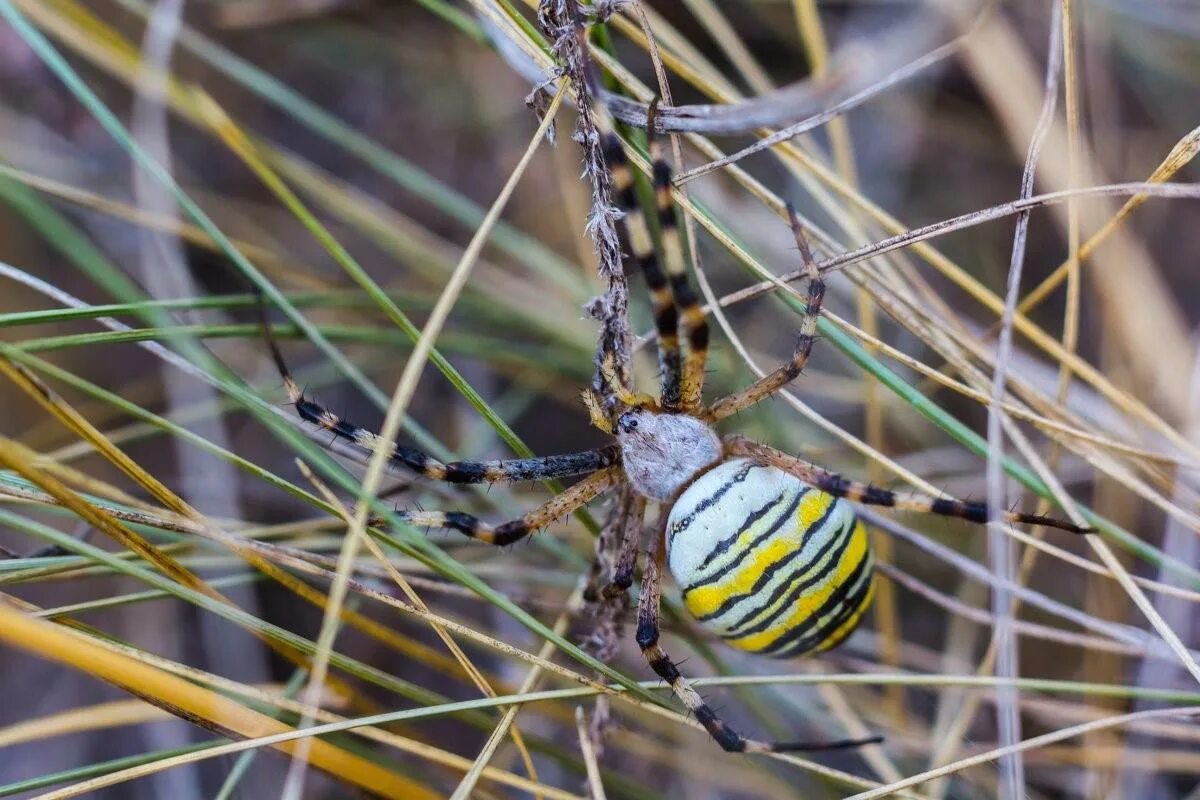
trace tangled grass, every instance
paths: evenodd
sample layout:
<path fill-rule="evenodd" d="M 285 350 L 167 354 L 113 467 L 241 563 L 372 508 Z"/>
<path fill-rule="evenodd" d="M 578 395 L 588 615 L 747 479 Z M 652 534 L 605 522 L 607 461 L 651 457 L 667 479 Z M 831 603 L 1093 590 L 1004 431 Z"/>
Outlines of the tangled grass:
<path fill-rule="evenodd" d="M 5 227 L 0 299 L 0 500 L 0 659 L 0 797 L 341 797 L 356 790 L 388 797 L 1190 797 L 1200 783 L 1200 691 L 1190 604 L 1200 598 L 1195 253 L 1200 250 L 1195 171 L 1200 34 L 1184 3 L 817 3 L 813 0 L 574 5 L 496 0 L 364 4 L 242 0 L 196 4 L 134 0 L 0 0 L 0 189 Z M 649 677 L 618 605 L 588 610 L 577 599 L 610 508 L 600 504 L 502 553 L 390 520 L 395 502 L 511 518 L 554 488 L 527 484 L 470 493 L 415 480 L 329 442 L 288 410 L 254 318 L 257 292 L 276 310 L 274 329 L 310 390 L 348 416 L 448 459 L 553 453 L 595 445 L 577 394 L 595 379 L 597 337 L 629 345 L 628 372 L 644 387 L 655 380 L 645 291 L 617 270 L 600 174 L 569 135 L 549 144 L 550 124 L 574 132 L 581 63 L 596 63 L 636 164 L 644 170 L 644 107 L 658 95 L 679 168 L 676 193 L 716 337 L 709 393 L 738 387 L 786 355 L 803 305 L 783 200 L 798 204 L 831 285 L 812 366 L 786 393 L 734 421 L 738 430 L 845 473 L 889 485 L 1051 509 L 1097 530 L 1084 540 L 903 516 L 869 515 L 881 571 L 871 620 L 839 651 L 793 663 L 761 660 L 724 649 L 668 599 L 670 649 L 738 727 L 777 737 L 886 735 L 884 746 L 810 757 L 726 757 Z M 569 35 L 574 15 L 596 23 L 586 51 Z"/>

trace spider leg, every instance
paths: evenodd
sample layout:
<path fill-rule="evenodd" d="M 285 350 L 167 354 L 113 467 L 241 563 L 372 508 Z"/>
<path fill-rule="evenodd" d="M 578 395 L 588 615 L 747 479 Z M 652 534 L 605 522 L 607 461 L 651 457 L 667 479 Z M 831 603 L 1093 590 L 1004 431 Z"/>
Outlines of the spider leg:
<path fill-rule="evenodd" d="M 668 382 L 664 379 L 663 406 L 668 410 L 681 410 L 692 414 L 700 410 L 709 340 L 707 321 L 697 293 L 688 281 L 683 243 L 678 226 L 676 211 L 672 195 L 672 169 L 664 154 L 661 142 L 655 131 L 655 115 L 656 105 L 652 103 L 647 117 L 647 131 L 652 168 L 653 185 L 664 253 L 664 261 L 674 301 L 678 308 L 679 322 L 679 335 L 685 339 L 687 347 L 684 356 L 675 406 L 668 404 Z"/>
<path fill-rule="evenodd" d="M 517 519 L 494 526 L 465 512 L 422 511 L 401 511 L 396 514 L 414 526 L 422 527 L 454 529 L 470 537 L 492 545 L 503 546 L 517 542 L 531 533 L 576 510 L 615 485 L 621 478 L 619 467 L 608 467 L 598 471 L 555 496 L 537 508 Z"/>
<path fill-rule="evenodd" d="M 601 529 L 596 539 L 593 556 L 589 568 L 588 576 L 581 594 L 581 599 L 586 603 L 593 604 L 600 601 L 602 584 L 606 577 L 606 563 L 610 574 L 613 568 L 610 555 L 621 544 L 617 540 L 622 534 L 632 508 L 633 501 L 637 495 L 627 483 L 622 486 L 612 513 L 607 522 Z"/>
<path fill-rule="evenodd" d="M 612 177 L 615 202 L 623 214 L 622 220 L 633 259 L 640 269 L 649 290 L 658 340 L 658 350 L 662 379 L 661 403 L 667 410 L 678 410 L 680 403 L 681 357 L 678 332 L 679 314 L 667 275 L 659 261 L 646 220 L 638 209 L 633 172 L 620 139 L 613 129 L 611 117 L 605 108 L 599 107 L 595 116 L 602 126 L 601 138 L 605 161 Z M 673 215 L 670 223 L 674 226 Z"/>
<path fill-rule="evenodd" d="M 621 140 L 613 130 L 611 115 L 598 103 L 596 116 L 602 126 L 602 139 L 606 162 L 612 175 L 618 205 L 624 213 L 624 222 L 633 255 L 642 271 L 651 294 L 663 376 L 660 402 L 665 411 L 693 413 L 700 409 L 709 337 L 707 323 L 698 295 L 688 281 L 683 243 L 679 230 L 672 194 L 671 169 L 655 131 L 655 103 L 651 104 L 647 121 L 648 142 L 652 164 L 651 174 L 663 251 L 663 263 L 659 262 L 646 221 L 636 210 L 633 174 Z M 600 97 L 598 81 L 592 74 L 593 96 Z M 680 338 L 686 339 L 686 350 L 681 354 Z"/>
<path fill-rule="evenodd" d="M 443 463 L 419 450 L 388 441 L 389 460 L 392 465 L 406 467 L 427 478 L 458 484 L 494 483 L 504 481 L 516 482 L 549 479 L 591 473 L 619 463 L 619 449 L 614 445 L 581 452 L 526 459 L 510 459 L 472 462 L 466 461 Z M 272 334 L 260 296 L 259 309 L 264 337 L 273 360 L 281 376 L 287 395 L 301 418 L 350 443 L 367 456 L 375 451 L 380 438 L 372 431 L 346 420 L 330 410 L 308 398 L 293 377 Z"/>
<path fill-rule="evenodd" d="M 610 599 L 625 593 L 632 584 L 647 502 L 643 496 L 635 495 L 633 499 L 631 509 L 627 517 L 611 580 L 602 590 L 603 597 Z"/>
<path fill-rule="evenodd" d="M 895 508 L 901 510 L 959 518 L 978 523 L 987 523 L 988 509 L 985 503 L 963 501 L 951 498 L 940 498 L 910 493 L 898 494 L 889 490 L 854 481 L 793 456 L 733 434 L 722 438 L 728 454 L 746 456 L 778 468 L 835 497 L 843 497 L 858 503 Z M 1068 521 L 1041 515 L 1012 512 L 1006 512 L 998 518 L 1009 523 L 1022 523 L 1055 528 L 1078 534 L 1093 532 Z"/>
<path fill-rule="evenodd" d="M 746 738 L 724 722 L 683 675 L 659 643 L 661 623 L 661 598 L 660 577 L 664 556 L 662 545 L 667 514 L 664 510 L 659 531 L 652 541 L 643 571 L 642 588 L 638 611 L 637 642 L 650 666 L 670 687 L 675 695 L 703 726 L 713 739 L 727 752 L 785 752 L 845 749 L 880 743 L 882 737 L 822 742 L 769 742 Z"/>
<path fill-rule="evenodd" d="M 715 422 L 747 408 L 763 400 L 800 375 L 811 354 L 817 323 L 825 293 L 825 284 L 821 277 L 794 207 L 789 202 L 787 208 L 791 227 L 801 254 L 808 279 L 808 293 L 805 313 L 802 320 L 791 359 L 742 390 L 733 393 L 713 403 L 704 416 L 708 421 Z"/>

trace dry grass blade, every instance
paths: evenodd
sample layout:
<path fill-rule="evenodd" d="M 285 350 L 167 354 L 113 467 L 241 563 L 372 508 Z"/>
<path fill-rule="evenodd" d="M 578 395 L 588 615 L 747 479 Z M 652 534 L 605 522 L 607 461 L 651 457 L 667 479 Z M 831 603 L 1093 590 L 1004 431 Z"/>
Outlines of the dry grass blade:
<path fill-rule="evenodd" d="M 154 213 L 122 203 L 92 192 L 0 163 L 0 175 L 61 200 L 129 222 L 150 231 L 169 234 L 192 244 L 214 251 L 218 249 L 216 243 L 198 226 L 182 222 L 176 218 Z M 284 258 L 276 251 L 236 238 L 232 241 L 240 251 L 270 274 L 275 275 L 287 274 L 289 279 L 303 283 L 312 269 Z M 326 283 L 312 280 L 307 288 L 327 288 Z"/>
<path fill-rule="evenodd" d="M 292 728 L 262 714 L 250 710 L 228 698 L 130 658 L 100 649 L 81 635 L 47 622 L 33 619 L 0 602 L 0 638 L 9 644 L 75 668 L 132 692 L 181 716 L 242 737 L 253 738 L 292 732 Z M 317 741 L 312 744 L 312 760 L 314 764 L 337 775 L 352 784 L 387 797 L 417 799 L 438 796 L 406 778 L 382 768 L 370 761 L 324 742 Z M 110 783 L 92 781 L 41 795 L 46 800 L 78 796 Z M 293 741 L 283 741 L 277 746 L 285 752 L 291 752 L 297 744 Z M 153 769 L 167 769 L 172 763 L 158 762 Z"/>
<path fill-rule="evenodd" d="M 1193 160 L 1200 151 L 1200 126 L 1184 136 L 1171 150 L 1148 178 L 1146 182 L 1166 182 Z M 1118 211 L 1084 242 L 1079 246 L 1073 259 L 1081 264 L 1089 259 L 1092 253 L 1125 223 L 1130 215 L 1150 197 L 1145 194 L 1137 194 L 1125 202 Z M 1072 259 L 1068 259 L 1061 264 L 1036 287 L 1023 297 L 1018 310 L 1024 315 L 1040 303 L 1066 279 L 1071 270 Z"/>
<path fill-rule="evenodd" d="M 69 509 L 89 524 L 113 538 L 117 542 L 140 556 L 180 583 L 203 592 L 215 598 L 225 599 L 196 575 L 162 552 L 131 529 L 117 521 L 112 515 L 88 502 L 57 479 L 29 463 L 25 457 L 27 450 L 18 444 L 4 437 L 0 437 L 0 465 L 12 470 L 43 490 L 63 506 Z"/>
<path fill-rule="evenodd" d="M 436 623 L 431 626 L 462 669 L 485 696 L 496 697 L 496 692 L 487 678 L 471 661 L 458 645 L 449 635 L 445 627 Z M 429 610 L 409 582 L 398 572 L 373 538 L 367 534 L 363 541 L 372 554 L 387 571 L 390 577 L 405 594 L 415 608 L 429 615 Z M 305 476 L 337 511 L 348 526 L 354 522 L 350 514 L 327 487 L 321 482 L 303 462 L 299 460 L 298 464 Z M 531 780 L 536 782 L 538 778 L 533 762 L 523 738 L 517 728 L 512 728 L 513 740 L 521 755 L 526 770 Z M 337 575 L 347 574 L 352 566 L 339 559 Z M 314 678 L 312 686 L 319 686 L 320 682 Z"/>
<path fill-rule="evenodd" d="M 1015 575 L 1015 546 L 998 520 L 1008 506 L 1004 473 L 1001 463 L 1004 451 L 1004 413 L 1000 406 L 1004 398 L 1012 349 L 1012 327 L 1023 275 L 1030 211 L 1023 211 L 1017 215 L 992 383 L 987 426 L 988 454 L 986 473 L 989 523 L 988 540 L 989 564 L 1003 581 L 1011 581 Z M 1029 145 L 1021 180 L 1019 198 L 1026 199 L 1033 193 L 1034 177 L 1041 151 L 1054 119 L 1062 60 L 1059 45 L 1065 31 L 1062 11 L 1056 7 L 1052 12 L 1042 108 Z M 1012 630 L 1013 600 L 1005 589 L 992 591 L 992 609 L 996 622 L 989 648 L 989 657 L 994 650 L 997 677 L 1010 680 L 1018 675 L 1017 641 Z M 1016 692 L 1002 689 L 997 699 L 999 741 L 1006 746 L 1015 745 L 1020 737 L 1021 727 Z M 1024 767 L 1019 751 L 1001 758 L 1001 796 L 1016 799 L 1025 789 Z"/>
<path fill-rule="evenodd" d="M 174 718 L 168 711 L 142 700 L 122 700 L 82 707 L 7 726 L 0 730 L 0 746 L 10 746 L 58 736 L 95 730 L 109 730 L 126 725 L 137 724 L 149 721 L 160 721 Z"/>
<path fill-rule="evenodd" d="M 817 262 L 821 273 L 828 273 L 854 265 L 870 258 L 908 247 L 925 240 L 975 226 L 985 222 L 1024 213 L 1037 208 L 1066 203 L 1078 198 L 1120 196 L 1126 195 L 1184 199 L 1200 199 L 1200 184 L 1190 183 L 1165 184 L 1161 183 L 1139 182 L 1104 185 L 1078 189 L 1061 190 L 1012 201 L 960 215 L 905 232 Z M 721 298 L 722 305 L 728 305 L 771 291 L 776 285 L 773 281 L 764 281 Z M 788 283 L 805 277 L 803 271 L 797 270 L 778 276 L 778 281 Z"/>
<path fill-rule="evenodd" d="M 907 778 L 902 781 L 877 789 L 852 795 L 846 800 L 871 800 L 891 795 L 900 790 L 915 786 L 981 764 L 986 764 L 1013 752 L 1023 752 L 1094 731 L 1123 726 L 1142 721 L 1178 717 L 1193 717 L 1200 713 L 1200 706 L 1171 709 L 1158 709 L 1115 716 L 1066 728 L 1028 739 L 1009 747 L 999 748 L 932 770 Z"/>
<path fill-rule="evenodd" d="M 0 283 L 0 379 L 6 386 L 0 456 L 0 670 L 6 677 L 0 796 L 298 797 L 306 794 L 630 800 L 656 796 L 758 797 L 1194 797 L 1200 653 L 1188 622 L 1200 597 L 1200 455 L 1194 278 L 1197 122 L 1200 44 L 1187 13 L 1170 3 L 892 3 L 509 0 L 328 5 L 293 15 L 281 1 L 251 2 L 248 25 L 190 25 L 177 0 L 0 0 Z M 597 353 L 611 349 L 632 393 L 649 391 L 672 353 L 634 331 L 671 331 L 644 240 L 656 241 L 676 300 L 681 250 L 711 326 L 703 401 L 732 395 L 791 355 L 794 382 L 719 427 L 866 484 L 864 499 L 907 490 L 1068 517 L 1100 532 L 1085 539 L 1035 527 L 994 531 L 991 562 L 983 528 L 897 509 L 863 510 L 877 564 L 874 609 L 841 647 L 789 665 L 736 650 L 689 614 L 688 587 L 663 586 L 662 647 L 731 728 L 775 740 L 883 734 L 883 746 L 835 752 L 725 756 L 648 669 L 628 609 L 642 587 L 602 591 L 656 527 L 631 489 L 514 547 L 493 551 L 452 531 L 412 531 L 403 518 L 515 518 L 562 485 L 453 486 L 386 465 L 383 450 L 328 443 L 333 419 L 447 464 L 578 452 L 606 442 L 579 408 L 579 390 L 597 378 Z M 314 427 L 281 400 L 246 281 L 262 290 L 297 384 L 331 413 Z M 629 184 L 603 167 L 590 96 L 599 83 L 632 169 Z M 782 214 L 789 199 L 823 270 L 825 287 L 811 294 Z M 669 197 L 642 127 L 655 96 L 675 178 Z M 700 350 L 699 317 L 684 300 L 680 357 Z M 619 207 L 646 211 L 638 244 L 618 240 Z M 183 248 L 169 264 L 139 246 L 150 235 Z M 555 120 L 576 130 L 551 153 L 538 145 Z M 134 698 L 97 703 L 96 680 L 114 681 Z M 701 393 L 693 360 L 681 402 Z M 53 669 L 46 693 L 20 691 Z"/>
<path fill-rule="evenodd" d="M 954 54 L 962 45 L 968 33 L 921 56 L 887 73 L 886 77 L 858 91 L 841 101 L 820 112 L 768 135 L 739 151 L 681 173 L 677 179 L 677 184 L 682 184 L 733 164 L 755 154 L 842 119 L 848 112 L 885 92 L 931 68 Z M 709 132 L 699 128 L 680 128 L 688 131 Z M 758 120 L 750 120 L 746 127 L 758 126 Z M 802 3 L 807 0 L 796 0 Z"/>
<path fill-rule="evenodd" d="M 516 168 L 469 245 L 433 310 L 398 383 L 379 434 L 379 442 L 384 443 L 394 440 L 421 373 L 441 327 L 452 308 L 467 279 L 492 225 L 498 218 L 508 199 L 550 126 L 563 95 L 560 90 Z M 365 526 L 370 507 L 364 502 L 358 502 L 339 561 L 339 567 L 330 596 L 330 608 L 336 610 L 344 600 L 349 568 L 357 556 L 358 544 L 367 537 Z M 391 451 L 381 444 L 371 458 L 362 485 L 362 497 L 371 497 L 376 493 Z M 321 664 L 332 644 L 337 613 L 327 613 L 320 638 L 322 645 L 317 654 L 315 675 L 322 671 Z M 319 679 L 311 685 L 319 688 Z M 468 772 L 468 779 L 477 773 Z"/>
<path fill-rule="evenodd" d="M 579 744 L 586 766 L 590 800 L 608 800 L 602 781 L 595 751 L 588 728 L 587 718 L 583 707 L 579 706 L 575 708 L 576 728 Z"/>

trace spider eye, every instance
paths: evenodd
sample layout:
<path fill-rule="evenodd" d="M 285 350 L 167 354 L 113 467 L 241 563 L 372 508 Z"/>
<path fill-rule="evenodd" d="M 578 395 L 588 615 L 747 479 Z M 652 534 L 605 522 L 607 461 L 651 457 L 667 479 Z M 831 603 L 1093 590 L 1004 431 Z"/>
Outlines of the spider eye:
<path fill-rule="evenodd" d="M 630 430 L 636 429 L 638 426 L 638 421 L 635 419 L 631 419 L 627 421 L 626 427 Z"/>

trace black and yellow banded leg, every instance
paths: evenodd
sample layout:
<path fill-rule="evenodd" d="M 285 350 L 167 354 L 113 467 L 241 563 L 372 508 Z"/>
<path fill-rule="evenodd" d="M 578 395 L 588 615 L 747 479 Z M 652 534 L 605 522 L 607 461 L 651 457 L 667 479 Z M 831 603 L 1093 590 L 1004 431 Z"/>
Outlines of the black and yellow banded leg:
<path fill-rule="evenodd" d="M 900 510 L 958 518 L 977 523 L 987 523 L 988 509 L 985 503 L 963 501 L 951 498 L 938 498 L 910 493 L 899 494 L 890 490 L 851 480 L 798 458 L 739 436 L 726 436 L 723 440 L 728 455 L 745 456 L 780 469 L 828 494 L 864 504 L 894 508 Z M 1044 526 L 1079 534 L 1092 533 L 1091 529 L 1078 526 L 1068 521 L 1047 516 L 1006 511 L 1000 518 L 1004 522 Z"/>
<path fill-rule="evenodd" d="M 821 277 L 794 207 L 789 202 L 787 206 L 790 224 L 798 247 L 801 253 L 808 280 L 806 309 L 800 327 L 791 359 L 746 388 L 731 394 L 713 403 L 704 416 L 708 421 L 715 422 L 737 413 L 765 399 L 800 375 L 808 361 L 812 351 L 817 325 L 825 294 L 825 284 Z"/>
<path fill-rule="evenodd" d="M 399 511 L 397 516 L 417 527 L 453 529 L 479 541 L 498 546 L 512 544 L 580 508 L 619 482 L 621 475 L 619 467 L 607 467 L 582 480 L 520 518 L 497 525 L 490 524 L 464 512 L 420 511 Z"/>
<path fill-rule="evenodd" d="M 667 403 L 668 387 L 664 379 L 663 404 L 665 409 L 695 413 L 701 408 L 705 366 L 709 342 L 709 331 L 699 296 L 688 280 L 684 250 L 672 194 L 672 169 L 666 157 L 660 140 L 654 131 L 656 106 L 653 102 L 649 109 L 647 131 L 657 214 L 659 222 L 667 276 L 679 319 L 679 336 L 685 344 L 677 395 L 674 404 Z"/>
<path fill-rule="evenodd" d="M 660 576 L 663 566 L 663 536 L 659 535 L 652 540 L 643 571 L 636 637 L 637 642 L 650 666 L 658 676 L 667 682 L 675 695 L 718 744 L 727 752 L 790 752 L 847 749 L 882 742 L 882 737 L 822 742 L 799 741 L 785 742 L 769 742 L 746 738 L 724 722 L 683 675 L 659 643 L 661 623 L 660 601 L 661 597 Z"/>
<path fill-rule="evenodd" d="M 612 121 L 606 110 L 598 107 L 596 117 L 602 127 L 602 147 L 606 163 L 612 177 L 615 203 L 623 213 L 623 224 L 632 256 L 642 273 L 649 291 L 658 340 L 658 349 L 662 379 L 661 405 L 668 410 L 678 410 L 681 361 L 678 333 L 678 313 L 667 277 L 659 261 L 647 223 L 638 208 L 633 172 L 620 139 L 612 129 Z"/>
<path fill-rule="evenodd" d="M 427 478 L 451 483 L 468 484 L 532 481 L 586 474 L 619 463 L 619 452 L 617 446 L 608 446 L 587 451 L 526 459 L 509 459 L 472 462 L 466 461 L 443 463 L 419 450 L 387 441 L 385 445 L 389 452 L 389 460 L 392 465 L 406 467 Z M 375 433 L 348 421 L 303 396 L 295 382 L 285 376 L 285 387 L 300 417 L 346 440 L 367 455 L 374 452 L 380 440 Z"/>
<path fill-rule="evenodd" d="M 405 467 L 425 477 L 451 483 L 468 484 L 533 481 L 587 474 L 619 463 L 619 448 L 614 445 L 576 453 L 556 455 L 535 458 L 443 463 L 419 450 L 387 442 L 390 464 Z M 300 417 L 353 445 L 365 455 L 373 454 L 381 439 L 372 431 L 348 421 L 305 396 L 288 369 L 265 318 L 265 309 L 260 305 L 263 321 L 263 332 L 273 360 L 281 376 L 287 394 Z"/>

